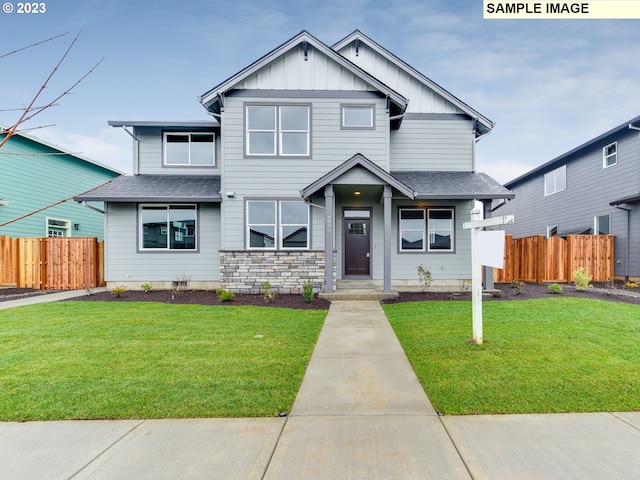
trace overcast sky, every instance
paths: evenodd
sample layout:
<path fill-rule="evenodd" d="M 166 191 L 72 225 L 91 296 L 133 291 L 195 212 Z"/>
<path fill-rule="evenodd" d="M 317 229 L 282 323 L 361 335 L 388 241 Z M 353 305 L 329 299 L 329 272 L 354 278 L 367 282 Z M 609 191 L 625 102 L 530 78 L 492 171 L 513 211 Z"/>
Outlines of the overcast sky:
<path fill-rule="evenodd" d="M 238 0 L 137 1 L 133 0 L 49 0 L 43 14 L 0 13 L 0 55 L 68 31 L 66 36 L 0 59 L 0 124 L 11 125 L 21 115 L 15 110 L 29 103 L 78 32 L 82 34 L 36 104 L 46 104 L 74 83 L 104 56 L 102 64 L 57 105 L 28 122 L 24 128 L 44 127 L 28 133 L 130 174 L 132 161 L 131 139 L 124 131 L 107 126 L 107 120 L 209 120 L 196 98 L 304 29 L 329 46 L 358 29 L 495 123 L 494 131 L 478 143 L 478 169 L 504 183 L 640 114 L 640 20 L 483 20 L 481 0 L 334 0 L 314 1 Z"/>

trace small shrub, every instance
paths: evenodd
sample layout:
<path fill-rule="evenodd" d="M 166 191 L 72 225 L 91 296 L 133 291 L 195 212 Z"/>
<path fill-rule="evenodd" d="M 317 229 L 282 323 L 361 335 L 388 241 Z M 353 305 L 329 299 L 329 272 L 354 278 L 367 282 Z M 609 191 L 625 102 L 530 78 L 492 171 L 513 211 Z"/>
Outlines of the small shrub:
<path fill-rule="evenodd" d="M 577 290 L 582 291 L 586 290 L 591 287 L 590 283 L 593 277 L 589 273 L 588 269 L 585 267 L 580 267 L 575 271 L 573 272 L 575 280 L 575 285 Z"/>
<path fill-rule="evenodd" d="M 623 288 L 632 289 L 638 288 L 639 284 L 635 282 L 628 281 L 623 284 Z"/>
<path fill-rule="evenodd" d="M 144 283 L 141 285 L 141 289 L 146 293 L 149 293 L 152 289 L 152 285 L 149 283 Z"/>
<path fill-rule="evenodd" d="M 525 283 L 522 281 L 515 279 L 511 282 L 511 288 L 513 288 L 517 296 L 523 293 L 525 287 Z"/>
<path fill-rule="evenodd" d="M 303 297 L 306 303 L 312 303 L 312 302 L 314 298 L 313 285 L 310 279 L 308 279 L 303 285 Z"/>
<path fill-rule="evenodd" d="M 433 278 L 431 273 L 428 267 L 426 269 L 421 263 L 417 268 L 418 277 L 422 292 L 426 292 L 433 282 Z"/>
<path fill-rule="evenodd" d="M 556 283 L 555 283 L 548 286 L 549 291 L 553 294 L 562 294 L 563 291 L 562 286 Z"/>
<path fill-rule="evenodd" d="M 114 287 L 109 292 L 117 297 L 119 297 L 124 294 L 128 291 L 127 287 L 123 285 L 118 286 Z"/>
<path fill-rule="evenodd" d="M 235 296 L 233 292 L 222 289 L 218 289 L 216 293 L 218 298 L 221 302 L 226 302 L 234 300 Z"/>
<path fill-rule="evenodd" d="M 267 303 L 269 303 L 275 299 L 276 295 L 276 293 L 271 290 L 271 285 L 269 281 L 264 281 L 266 282 L 262 282 L 260 290 L 262 294 L 263 298 L 263 300 Z"/>

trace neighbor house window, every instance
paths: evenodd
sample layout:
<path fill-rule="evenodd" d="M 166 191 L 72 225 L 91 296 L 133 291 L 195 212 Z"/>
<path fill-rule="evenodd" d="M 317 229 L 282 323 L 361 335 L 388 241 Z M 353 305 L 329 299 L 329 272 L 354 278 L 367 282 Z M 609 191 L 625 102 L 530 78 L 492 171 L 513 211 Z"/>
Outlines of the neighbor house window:
<path fill-rule="evenodd" d="M 195 250 L 197 246 L 196 223 L 197 215 L 197 209 L 195 205 L 141 205 L 140 210 L 140 243 L 141 249 L 148 250 Z"/>
<path fill-rule="evenodd" d="M 164 164 L 171 166 L 211 166 L 215 165 L 215 158 L 214 137 L 214 133 L 164 132 Z"/>
<path fill-rule="evenodd" d="M 309 249 L 309 208 L 306 203 L 297 201 L 256 200 L 247 202 L 246 224 L 247 234 L 247 249 Z"/>
<path fill-rule="evenodd" d="M 71 222 L 68 220 L 64 220 L 49 218 L 47 218 L 47 237 L 66 237 L 70 236 L 71 226 Z"/>
<path fill-rule="evenodd" d="M 548 225 L 547 228 L 547 238 L 550 238 L 558 235 L 558 224 L 554 224 L 552 225 Z"/>
<path fill-rule="evenodd" d="M 617 164 L 617 142 L 615 142 L 609 145 L 608 145 L 603 148 L 603 169 Z"/>
<path fill-rule="evenodd" d="M 400 209 L 400 219 L 399 223 L 400 233 L 400 251 L 425 251 L 426 242 L 425 241 L 426 232 L 425 209 Z"/>
<path fill-rule="evenodd" d="M 544 180 L 545 196 L 547 196 L 561 191 L 566 190 L 566 165 L 562 166 L 544 175 Z"/>
<path fill-rule="evenodd" d="M 611 235 L 611 226 L 610 215 L 606 215 L 598 216 L 594 217 L 594 234 L 599 235 Z"/>
<path fill-rule="evenodd" d="M 428 247 L 428 251 L 453 251 L 454 247 L 454 213 L 453 209 L 448 208 L 446 209 L 427 209 L 427 227 L 429 240 Z"/>
<path fill-rule="evenodd" d="M 365 106 L 343 105 L 342 108 L 342 120 L 341 127 L 347 129 L 351 128 L 358 129 L 370 129 L 374 128 L 374 105 Z"/>
<path fill-rule="evenodd" d="M 295 105 L 248 105 L 246 109 L 246 124 L 245 147 L 247 155 L 266 156 L 310 156 L 310 107 Z"/>

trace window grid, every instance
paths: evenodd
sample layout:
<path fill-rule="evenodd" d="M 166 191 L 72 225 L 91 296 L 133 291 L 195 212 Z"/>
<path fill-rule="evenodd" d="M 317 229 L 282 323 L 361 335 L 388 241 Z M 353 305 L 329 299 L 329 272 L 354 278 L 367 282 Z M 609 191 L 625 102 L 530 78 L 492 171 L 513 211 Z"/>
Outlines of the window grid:
<path fill-rule="evenodd" d="M 544 195 L 546 196 L 566 190 L 566 165 L 564 165 L 549 172 L 544 175 L 544 188 L 545 190 Z"/>
<path fill-rule="evenodd" d="M 306 250 L 310 248 L 310 217 L 308 205 L 301 201 L 273 200 L 248 200 L 246 208 L 246 226 L 247 238 L 246 243 L 248 249 L 271 250 Z"/>
<path fill-rule="evenodd" d="M 308 157 L 310 153 L 310 119 L 311 107 L 306 105 L 247 105 L 245 110 L 246 118 L 245 145 L 246 155 L 251 156 L 296 157 Z M 273 111 L 273 121 L 265 122 L 268 117 L 258 118 L 259 112 L 268 112 L 269 110 Z"/>
<path fill-rule="evenodd" d="M 401 208 L 399 214 L 399 251 L 404 252 L 453 252 L 455 243 L 455 213 L 453 208 L 447 207 L 440 208 Z"/>
<path fill-rule="evenodd" d="M 164 132 L 164 165 L 171 166 L 215 166 L 215 135 L 211 132 Z"/>
<path fill-rule="evenodd" d="M 607 168 L 613 166 L 617 164 L 617 142 L 608 145 L 603 148 L 603 168 Z"/>

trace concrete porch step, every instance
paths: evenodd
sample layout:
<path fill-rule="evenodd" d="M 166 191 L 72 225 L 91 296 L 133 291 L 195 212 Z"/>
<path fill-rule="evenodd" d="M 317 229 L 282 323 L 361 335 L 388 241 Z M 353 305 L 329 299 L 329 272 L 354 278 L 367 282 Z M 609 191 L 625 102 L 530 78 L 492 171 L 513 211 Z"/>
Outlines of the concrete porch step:
<path fill-rule="evenodd" d="M 341 280 L 337 282 L 333 293 L 320 293 L 318 297 L 330 300 L 383 300 L 397 297 L 399 292 L 384 292 L 382 287 L 376 285 L 373 281 L 347 280 Z"/>

